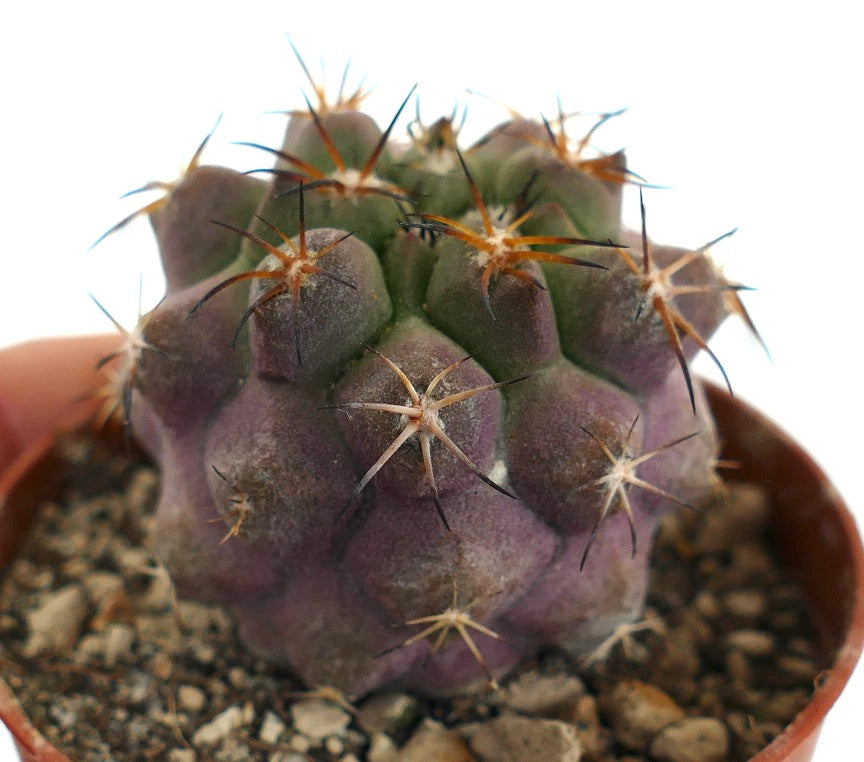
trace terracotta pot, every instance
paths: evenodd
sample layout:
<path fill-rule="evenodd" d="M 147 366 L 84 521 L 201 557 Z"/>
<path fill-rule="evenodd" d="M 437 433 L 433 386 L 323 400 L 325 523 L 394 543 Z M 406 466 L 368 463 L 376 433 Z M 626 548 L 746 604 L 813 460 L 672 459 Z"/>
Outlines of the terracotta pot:
<path fill-rule="evenodd" d="M 768 487 L 774 508 L 773 527 L 781 555 L 802 582 L 824 650 L 836 652 L 835 661 L 808 704 L 780 736 L 753 758 L 751 762 L 804 762 L 811 759 L 823 719 L 847 683 L 864 645 L 864 553 L 854 519 L 842 500 L 813 460 L 789 437 L 759 413 L 715 387 L 708 390 L 723 445 L 722 457 L 740 463 L 732 478 L 756 481 Z M 13 560 L 17 545 L 34 518 L 33 507 L 59 490 L 63 479 L 53 447 L 53 440 L 45 439 L 19 458 L 0 478 L 0 570 Z M 33 728 L 4 683 L 0 679 L 0 717 L 6 722 L 19 746 L 24 760 L 68 760 Z"/>

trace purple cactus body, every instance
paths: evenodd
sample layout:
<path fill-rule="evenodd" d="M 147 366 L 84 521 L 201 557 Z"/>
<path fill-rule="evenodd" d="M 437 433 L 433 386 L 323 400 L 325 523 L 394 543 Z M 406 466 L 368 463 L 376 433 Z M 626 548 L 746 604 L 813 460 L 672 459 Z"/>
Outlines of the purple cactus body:
<path fill-rule="evenodd" d="M 293 115 L 269 176 L 252 176 L 195 164 L 151 216 L 168 276 L 168 297 L 141 321 L 143 343 L 129 363 L 134 429 L 161 464 L 163 484 L 156 519 L 156 550 L 184 594 L 228 606 L 251 650 L 291 667 L 309 686 L 331 685 L 353 696 L 395 683 L 429 694 L 450 694 L 486 685 L 544 647 L 583 653 L 641 614 L 652 531 L 660 515 L 681 505 L 696 507 L 712 498 L 716 437 L 699 383 L 688 389 L 687 362 L 725 316 L 727 284 L 704 252 L 649 246 L 619 228 L 622 187 L 629 179 L 622 153 L 587 161 L 565 156 L 548 123 L 516 118 L 459 155 L 451 120 L 412 130 L 414 144 L 402 149 L 366 115 L 347 108 L 327 113 Z M 645 274 L 665 269 L 667 290 L 649 284 Z"/>
<path fill-rule="evenodd" d="M 321 390 L 251 376 L 235 398 L 225 406 L 210 427 L 203 462 L 211 465 L 207 479 L 214 504 L 220 506 L 245 505 L 247 511 L 241 529 L 251 543 L 276 543 L 274 549 L 286 574 L 299 573 L 305 563 L 327 551 L 332 539 L 332 529 L 338 510 L 350 494 L 356 480 L 349 453 L 333 421 L 317 409 L 325 402 Z M 331 465 L 327 470 L 319 468 L 322 461 Z M 247 457 L 252 451 L 258 456 L 253 459 Z"/>
<path fill-rule="evenodd" d="M 622 443 L 641 410 L 635 400 L 609 384 L 587 374 L 565 360 L 536 373 L 519 386 L 511 390 L 507 431 L 509 469 L 515 490 L 544 520 L 564 534 L 579 532 L 592 525 L 603 497 L 591 484 L 608 470 L 609 462 L 585 429 L 609 444 Z M 639 445 L 644 422 L 631 437 Z"/>
<path fill-rule="evenodd" d="M 387 647 L 393 645 L 398 632 L 393 626 L 395 622 L 375 607 L 374 602 L 332 563 L 325 559 L 306 567 L 304 574 L 279 586 L 277 594 L 239 602 L 233 607 L 240 635 L 251 649 L 265 658 L 278 660 L 290 665 L 309 688 L 332 686 L 353 694 L 362 694 L 399 679 L 421 663 L 423 656 L 422 650 L 398 649 L 387 652 Z"/>
<path fill-rule="evenodd" d="M 149 348 L 142 353 L 142 360 L 137 366 L 134 378 L 135 387 L 164 427 L 187 431 L 204 425 L 216 406 L 240 380 L 245 373 L 247 351 L 242 346 L 236 351 L 230 351 L 236 327 L 245 306 L 245 300 L 237 293 L 228 293 L 213 301 L 206 325 L 194 329 L 187 320 L 188 315 L 202 295 L 222 279 L 220 274 L 167 296 L 146 318 L 145 337 Z"/>
<path fill-rule="evenodd" d="M 597 536 L 581 571 L 580 566 L 591 530 L 572 534 L 563 542 L 558 555 L 529 590 L 506 614 L 507 623 L 519 632 L 529 635 L 534 642 L 550 644 L 577 654 L 585 653 L 611 634 L 617 626 L 634 620 L 641 612 L 647 587 L 648 538 L 654 520 L 638 511 L 638 502 L 631 497 L 637 510 L 637 535 L 642 534 L 642 542 L 638 543 L 635 555 L 630 552 L 629 528 L 623 513 L 612 516 Z"/>
<path fill-rule="evenodd" d="M 377 490 L 375 500 L 345 540 L 346 545 L 341 563 L 347 574 L 372 594 L 398 623 L 444 609 L 451 600 L 453 583 L 462 600 L 474 602 L 472 616 L 486 618 L 502 610 L 524 594 L 530 584 L 547 565 L 557 550 L 557 537 L 521 503 L 480 484 L 446 500 L 445 507 L 452 532 L 443 532 L 431 500 L 418 501 L 418 511 L 406 511 L 403 497 Z M 390 551 L 381 555 L 381 541 Z"/>
<path fill-rule="evenodd" d="M 211 223 L 214 219 L 241 227 L 247 227 L 260 204 L 266 188 L 264 181 L 222 167 L 202 166 L 187 174 L 183 181 L 170 193 L 170 202 L 155 211 L 150 217 L 163 251 L 163 264 L 169 293 L 198 282 L 216 270 L 229 265 L 236 258 L 240 242 L 236 236 Z"/>
<path fill-rule="evenodd" d="M 165 447 L 160 451 L 163 479 L 156 517 L 156 555 L 172 573 L 178 592 L 209 602 L 230 602 L 250 596 L 261 596 L 281 582 L 282 571 L 277 564 L 276 550 L 278 538 L 268 538 L 259 548 L 219 542 L 226 530 L 214 521 L 220 516 L 219 506 L 213 501 L 207 481 L 207 472 L 203 467 L 203 431 L 193 431 L 183 435 L 165 436 Z M 182 567 L 183 574 L 176 573 Z"/>

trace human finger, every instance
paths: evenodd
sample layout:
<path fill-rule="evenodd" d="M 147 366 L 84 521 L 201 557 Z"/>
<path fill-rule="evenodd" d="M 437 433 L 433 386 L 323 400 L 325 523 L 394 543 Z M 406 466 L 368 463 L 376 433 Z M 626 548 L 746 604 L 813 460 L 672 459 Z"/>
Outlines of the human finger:
<path fill-rule="evenodd" d="M 95 408 L 97 401 L 86 399 L 100 384 L 97 366 L 99 360 L 114 351 L 121 339 L 115 334 L 48 338 L 30 341 L 0 350 L 0 471 L 31 442 L 54 429 L 58 423 L 78 412 L 83 416 L 88 407 Z"/>

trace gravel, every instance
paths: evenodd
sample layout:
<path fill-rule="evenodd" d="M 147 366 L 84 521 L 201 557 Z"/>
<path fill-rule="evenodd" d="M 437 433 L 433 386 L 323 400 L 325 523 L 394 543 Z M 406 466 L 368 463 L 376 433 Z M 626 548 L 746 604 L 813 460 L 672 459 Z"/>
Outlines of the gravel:
<path fill-rule="evenodd" d="M 528 661 L 496 690 L 440 702 L 390 689 L 355 702 L 326 687 L 307 692 L 290 673 L 261 662 L 238 645 L 231 618 L 221 609 L 175 599 L 169 579 L 149 551 L 151 515 L 159 477 L 147 463 L 119 457 L 89 439 L 67 445 L 70 481 L 64 493 L 44 506 L 27 546 L 0 579 L 0 670 L 40 731 L 74 760 L 260 760 L 264 762 L 436 762 L 500 762 L 543 759 L 547 762 L 711 762 L 747 760 L 782 730 L 807 701 L 831 656 L 821 651 L 793 579 L 777 562 L 765 535 L 770 507 L 758 487 L 733 483 L 713 508 L 669 515 L 661 527 L 653 554 L 651 588 L 643 621 L 625 627 L 581 661 L 551 651 Z"/>

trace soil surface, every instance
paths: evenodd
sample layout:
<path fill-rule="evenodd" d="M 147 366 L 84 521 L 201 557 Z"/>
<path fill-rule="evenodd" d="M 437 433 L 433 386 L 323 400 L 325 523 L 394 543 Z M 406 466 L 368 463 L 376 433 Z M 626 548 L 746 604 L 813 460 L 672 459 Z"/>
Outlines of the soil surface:
<path fill-rule="evenodd" d="M 28 543 L 0 581 L 0 671 L 40 731 L 74 760 L 166 760 L 173 762 L 212 760 L 423 762 L 545 761 L 550 762 L 713 762 L 747 760 L 783 729 L 805 704 L 831 659 L 819 647 L 794 580 L 779 564 L 765 535 L 770 508 L 758 487 L 730 482 L 713 508 L 671 514 L 663 523 L 653 552 L 651 590 L 643 620 L 621 630 L 590 654 L 579 659 L 549 652 L 527 662 L 496 690 L 446 701 L 433 701 L 402 692 L 382 692 L 354 701 L 327 688 L 309 692 L 289 674 L 250 656 L 236 640 L 231 618 L 220 609 L 175 599 L 169 578 L 147 548 L 159 477 L 151 466 L 122 457 L 89 439 L 74 439 L 64 445 L 71 477 L 63 495 L 44 505 Z"/>

